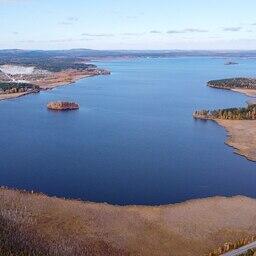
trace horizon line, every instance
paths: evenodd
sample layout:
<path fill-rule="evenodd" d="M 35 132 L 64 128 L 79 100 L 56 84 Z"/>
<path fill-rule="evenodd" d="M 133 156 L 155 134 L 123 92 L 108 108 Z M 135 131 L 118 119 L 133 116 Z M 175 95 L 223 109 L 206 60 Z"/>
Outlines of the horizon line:
<path fill-rule="evenodd" d="M 69 51 L 76 50 L 99 51 L 128 51 L 132 52 L 133 51 L 142 52 L 149 51 L 147 52 L 154 51 L 164 52 L 179 51 L 190 52 L 195 51 L 199 51 L 218 52 L 223 51 L 228 52 L 228 51 L 232 52 L 247 51 L 256 51 L 256 47 L 255 49 L 103 49 L 83 48 L 77 48 L 57 49 L 40 49 L 12 48 L 1 48 L 0 51 Z"/>

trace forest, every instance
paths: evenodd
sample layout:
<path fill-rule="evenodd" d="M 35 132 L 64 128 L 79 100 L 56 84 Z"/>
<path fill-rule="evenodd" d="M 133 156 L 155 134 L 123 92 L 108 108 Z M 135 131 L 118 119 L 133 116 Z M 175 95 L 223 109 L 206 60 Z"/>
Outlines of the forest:
<path fill-rule="evenodd" d="M 228 79 L 224 79 L 216 80 L 212 80 L 207 83 L 207 85 L 214 88 L 229 89 L 233 89 L 237 88 L 244 89 L 256 89 L 256 79 L 254 78 L 232 78 Z"/>
<path fill-rule="evenodd" d="M 29 90 L 39 90 L 39 86 L 27 83 L 23 83 L 7 82 L 0 82 L 0 94 L 2 93 L 6 94 L 11 93 L 16 93 L 21 92 L 19 93 L 25 92 Z"/>
<path fill-rule="evenodd" d="M 251 104 L 246 107 L 240 108 L 232 108 L 213 110 L 214 111 L 205 110 L 195 111 L 193 115 L 195 117 L 193 118 L 204 119 L 218 119 L 237 120 L 255 120 L 256 118 L 256 104 Z"/>

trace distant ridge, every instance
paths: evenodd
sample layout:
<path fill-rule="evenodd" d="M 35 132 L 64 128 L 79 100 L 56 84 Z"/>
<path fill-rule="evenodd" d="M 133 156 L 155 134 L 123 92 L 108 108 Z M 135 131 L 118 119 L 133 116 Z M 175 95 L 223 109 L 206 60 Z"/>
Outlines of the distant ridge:
<path fill-rule="evenodd" d="M 231 50 L 227 51 L 221 51 L 199 50 L 100 50 L 77 48 L 79 49 L 59 50 L 34 50 L 12 49 L 6 49 L 0 50 L 0 58 L 6 58 L 10 57 L 19 58 L 36 58 L 59 57 L 85 57 L 89 58 L 106 57 L 150 57 L 154 58 L 165 57 L 190 57 L 188 56 L 194 57 L 198 56 L 199 57 L 235 57 L 256 58 L 256 50 L 244 51 Z"/>

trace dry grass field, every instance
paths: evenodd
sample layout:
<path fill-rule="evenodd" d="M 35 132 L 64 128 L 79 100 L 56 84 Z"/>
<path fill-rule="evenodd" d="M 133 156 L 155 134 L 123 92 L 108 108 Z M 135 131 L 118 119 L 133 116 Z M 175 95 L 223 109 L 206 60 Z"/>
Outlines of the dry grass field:
<path fill-rule="evenodd" d="M 235 152 L 238 154 L 245 156 L 248 160 L 255 161 L 256 161 L 256 121 L 254 120 L 215 120 L 218 124 L 224 127 L 228 133 L 228 139 L 226 143 L 232 147 L 235 148 Z"/>
<path fill-rule="evenodd" d="M 179 204 L 155 207 L 137 206 L 113 206 L 106 204 L 101 204 L 52 198 L 42 195 L 10 190 L 2 188 L 0 192 L 0 256 L 51 255 L 75 256 L 86 255 L 124 255 L 199 256 L 207 253 L 229 241 L 234 242 L 244 237 L 256 234 L 256 200 L 243 197 L 224 198 L 220 197 L 190 201 Z"/>

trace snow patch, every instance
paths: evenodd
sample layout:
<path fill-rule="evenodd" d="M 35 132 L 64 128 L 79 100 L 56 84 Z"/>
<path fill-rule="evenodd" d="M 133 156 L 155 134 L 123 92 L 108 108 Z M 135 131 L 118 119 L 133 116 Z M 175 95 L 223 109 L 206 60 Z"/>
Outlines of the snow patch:
<path fill-rule="evenodd" d="M 50 71 L 37 69 L 36 67 L 32 66 L 13 65 L 11 65 L 7 64 L 5 65 L 1 65 L 0 67 L 0 71 L 4 73 L 6 75 L 14 76 L 21 75 L 19 76 L 26 75 L 46 75 L 51 73 Z"/>
<path fill-rule="evenodd" d="M 14 65 L 4 65 L 0 66 L 0 71 L 1 71 L 6 74 L 13 75 L 30 75 L 34 73 L 35 69 L 35 67 L 29 67 Z"/>

